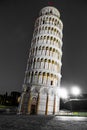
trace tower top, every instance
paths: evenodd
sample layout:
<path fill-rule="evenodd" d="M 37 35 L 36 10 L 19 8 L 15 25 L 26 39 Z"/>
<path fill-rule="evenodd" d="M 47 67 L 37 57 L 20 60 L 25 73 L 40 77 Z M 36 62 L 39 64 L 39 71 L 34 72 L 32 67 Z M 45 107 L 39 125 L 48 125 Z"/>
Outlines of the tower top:
<path fill-rule="evenodd" d="M 57 8 L 56 8 L 52 6 L 47 6 L 43 8 L 42 8 L 39 13 L 39 15 L 43 15 L 50 14 L 54 15 L 58 17 L 60 17 L 60 13 Z"/>

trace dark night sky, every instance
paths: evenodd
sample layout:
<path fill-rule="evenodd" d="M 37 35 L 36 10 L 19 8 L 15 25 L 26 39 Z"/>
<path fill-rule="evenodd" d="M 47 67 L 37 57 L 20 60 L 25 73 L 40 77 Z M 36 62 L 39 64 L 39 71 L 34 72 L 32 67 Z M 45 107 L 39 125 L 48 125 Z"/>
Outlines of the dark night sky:
<path fill-rule="evenodd" d="M 11 91 L 21 91 L 22 86 L 24 78 L 24 75 L 27 63 L 28 55 L 32 37 L 34 26 L 35 21 L 41 8 L 45 7 L 43 6 L 48 6 L 48 0 L 35 0 L 37 1 L 31 0 L 4 0 L 0 1 L 0 93 L 5 93 L 6 91 L 10 92 Z M 61 21 L 62 19 L 64 25 L 63 34 L 63 43 L 62 72 L 62 85 L 64 86 L 68 86 L 68 88 L 72 85 L 79 85 L 82 91 L 87 93 L 87 68 L 86 70 L 87 64 L 87 1 L 85 0 L 55 0 L 54 2 L 54 6 L 60 11 L 61 15 Z"/>

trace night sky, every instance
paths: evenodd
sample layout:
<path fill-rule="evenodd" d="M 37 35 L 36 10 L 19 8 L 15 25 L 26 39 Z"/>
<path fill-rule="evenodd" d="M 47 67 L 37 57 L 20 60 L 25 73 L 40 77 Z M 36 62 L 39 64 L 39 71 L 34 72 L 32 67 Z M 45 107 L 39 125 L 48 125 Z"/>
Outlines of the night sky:
<path fill-rule="evenodd" d="M 35 21 L 41 8 L 48 6 L 48 0 L 1 0 L 0 3 L 0 94 L 2 93 L 13 91 L 21 91 L 23 82 L 24 80 L 24 75 L 26 68 L 29 50 L 33 33 Z M 63 47 L 62 68 L 62 81 L 61 85 L 66 87 L 69 88 L 73 85 L 77 85 L 81 87 L 82 93 L 87 93 L 87 1 L 85 0 L 54 0 L 54 6 L 60 11 L 61 15 L 61 21 L 62 19 L 64 25 L 63 34 Z"/>

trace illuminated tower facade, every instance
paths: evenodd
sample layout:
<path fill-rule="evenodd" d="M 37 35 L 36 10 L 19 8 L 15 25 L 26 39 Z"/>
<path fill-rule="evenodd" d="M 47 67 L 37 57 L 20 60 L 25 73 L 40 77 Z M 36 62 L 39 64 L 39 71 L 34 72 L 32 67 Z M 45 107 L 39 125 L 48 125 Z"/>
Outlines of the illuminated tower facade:
<path fill-rule="evenodd" d="M 26 68 L 24 81 L 22 95 L 21 93 L 21 98 L 19 108 L 19 113 L 32 114 L 41 114 L 45 115 L 56 114 L 59 112 L 59 92 L 61 77 L 61 68 L 62 62 L 61 64 L 62 50 L 62 33 L 63 25 L 60 19 L 60 14 L 58 10 L 54 7 L 50 6 L 46 7 L 44 7 L 39 13 L 39 17 L 37 18 L 35 22 L 35 26 L 31 43 L 31 47 L 29 53 L 29 57 L 27 62 L 27 66 Z"/>

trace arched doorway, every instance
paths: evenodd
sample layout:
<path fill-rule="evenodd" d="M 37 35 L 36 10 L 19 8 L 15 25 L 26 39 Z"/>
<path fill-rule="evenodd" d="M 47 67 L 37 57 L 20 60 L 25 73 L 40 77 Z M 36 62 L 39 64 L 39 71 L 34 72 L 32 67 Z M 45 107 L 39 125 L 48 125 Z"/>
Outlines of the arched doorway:
<path fill-rule="evenodd" d="M 31 107 L 30 114 L 34 115 L 35 114 L 37 113 L 37 98 L 35 97 L 33 97 L 31 103 Z"/>

